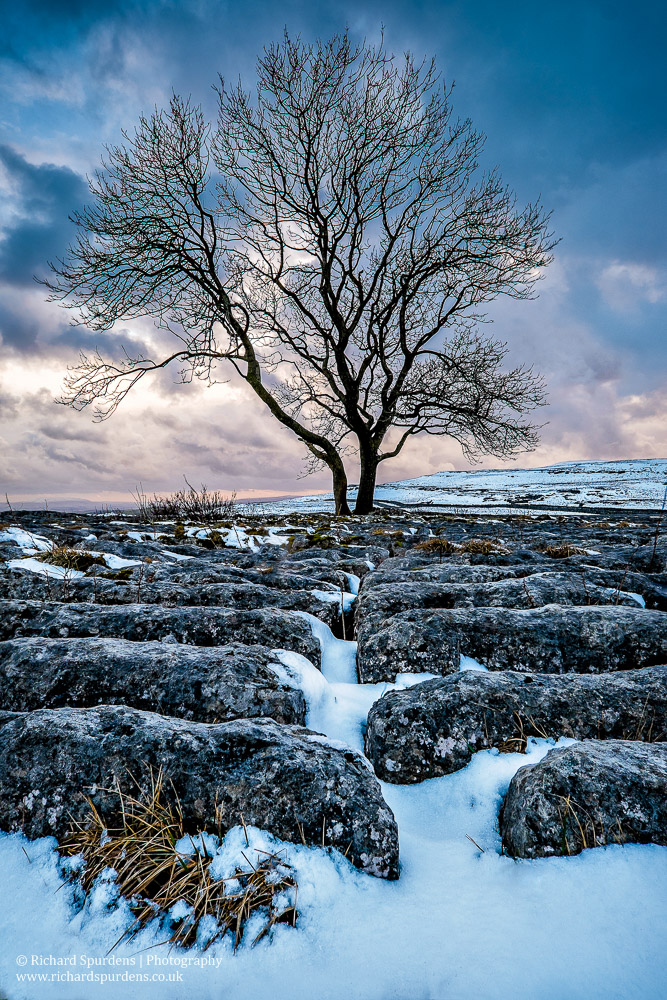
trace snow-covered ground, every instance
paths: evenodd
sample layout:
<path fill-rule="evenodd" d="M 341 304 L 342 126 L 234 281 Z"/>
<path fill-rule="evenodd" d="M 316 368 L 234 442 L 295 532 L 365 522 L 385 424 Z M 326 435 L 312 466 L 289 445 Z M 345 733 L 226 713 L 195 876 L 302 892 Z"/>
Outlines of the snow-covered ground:
<path fill-rule="evenodd" d="M 568 462 L 542 468 L 442 472 L 409 480 L 377 486 L 376 497 L 379 502 L 435 507 L 442 505 L 477 510 L 493 510 L 504 513 L 522 506 L 552 508 L 609 507 L 619 509 L 660 509 L 667 486 L 667 459 L 603 462 Z M 330 493 L 264 505 L 261 509 L 276 512 L 334 510 Z"/>
<path fill-rule="evenodd" d="M 0 937 L 4 967 L 1 986 L 11 1000 L 659 1000 L 667 996 L 667 847 L 616 846 L 584 851 L 580 856 L 516 862 L 501 854 L 497 812 L 514 771 L 525 764 L 536 762 L 554 745 L 543 740 L 530 741 L 527 755 L 499 754 L 496 750 L 476 754 L 465 770 L 413 786 L 382 785 L 384 794 L 397 818 L 401 845 L 401 876 L 398 882 L 386 882 L 358 872 L 338 852 L 279 843 L 267 834 L 250 828 L 251 852 L 237 828 L 228 834 L 220 849 L 220 868 L 228 869 L 242 848 L 250 858 L 252 849 L 283 850 L 297 870 L 299 919 L 296 929 L 277 925 L 272 939 L 253 948 L 243 944 L 235 955 L 228 939 L 204 951 L 155 947 L 165 937 L 158 928 L 149 927 L 107 956 L 108 950 L 133 919 L 125 902 L 117 899 L 112 882 L 100 883 L 83 910 L 75 912 L 59 874 L 53 840 L 27 841 L 20 834 L 0 836 L 0 883 L 5 903 L 0 911 Z M 360 685 L 355 682 L 355 643 L 336 639 L 322 622 L 309 616 L 323 649 L 322 674 L 298 654 L 277 651 L 275 670 L 285 680 L 305 690 L 309 725 L 335 745 L 341 741 L 361 752 L 368 707 L 392 684 Z M 397 687 L 421 680 L 423 677 L 398 678 Z M 480 665 L 462 657 L 462 669 L 474 669 Z"/>

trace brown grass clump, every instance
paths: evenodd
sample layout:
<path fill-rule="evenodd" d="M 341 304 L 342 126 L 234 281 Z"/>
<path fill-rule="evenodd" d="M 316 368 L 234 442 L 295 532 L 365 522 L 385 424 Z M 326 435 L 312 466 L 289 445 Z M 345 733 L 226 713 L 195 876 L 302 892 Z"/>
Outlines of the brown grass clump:
<path fill-rule="evenodd" d="M 606 843 L 603 825 L 597 823 L 590 813 L 572 799 L 568 793 L 567 797 L 559 794 L 558 798 L 561 804 L 558 808 L 559 815 L 561 822 L 561 855 L 568 856 L 579 853 L 585 849 L 595 847 Z M 622 828 L 619 821 L 619 835 L 615 836 L 614 840 L 619 843 L 624 843 Z"/>
<path fill-rule="evenodd" d="M 545 730 L 543 726 L 535 721 L 532 717 L 524 721 L 519 712 L 514 711 L 513 716 L 513 724 L 514 728 L 512 734 L 500 743 L 494 744 L 500 753 L 525 753 L 527 748 L 527 741 L 529 737 L 533 737 L 548 738 L 549 734 Z"/>
<path fill-rule="evenodd" d="M 90 553 L 78 550 L 62 545 L 36 555 L 35 558 L 45 563 L 76 571 L 85 572 L 94 565 L 107 566 L 102 556 L 95 556 Z"/>
<path fill-rule="evenodd" d="M 506 553 L 507 549 L 499 542 L 488 539 L 473 539 L 465 540 L 462 546 L 462 551 L 467 553 L 482 554 L 491 554 Z"/>
<path fill-rule="evenodd" d="M 65 855 L 82 855 L 83 864 L 76 873 L 86 894 L 106 869 L 114 869 L 119 893 L 129 901 L 135 919 L 115 944 L 114 948 L 124 939 L 135 935 L 154 918 L 163 918 L 173 930 L 164 943 L 186 947 L 197 944 L 205 950 L 229 932 L 233 935 L 235 951 L 241 941 L 247 920 L 259 910 L 267 920 L 252 942 L 253 946 L 268 934 L 276 923 L 287 923 L 295 927 L 297 917 L 296 902 L 297 887 L 293 867 L 279 855 L 259 851 L 255 866 L 244 855 L 249 867 L 238 869 L 227 879 L 214 879 L 209 872 L 213 857 L 207 853 L 203 837 L 192 835 L 193 846 L 200 848 L 194 855 L 178 853 L 175 845 L 186 833 L 179 804 L 163 803 L 164 778 L 160 770 L 145 801 L 131 797 L 116 787 L 122 813 L 122 826 L 109 829 L 89 799 L 89 821 L 85 826 L 77 824 L 59 847 Z M 212 917 L 216 928 L 205 941 L 196 941 L 202 920 Z M 189 907 L 188 915 L 174 919 L 169 912 L 181 900 Z M 285 906 L 284 892 L 288 893 L 294 901 Z"/>
<path fill-rule="evenodd" d="M 586 549 L 576 545 L 568 543 L 564 543 L 557 545 L 548 545 L 539 549 L 544 554 L 552 558 L 566 558 L 573 555 L 577 555 L 586 554 Z"/>
<path fill-rule="evenodd" d="M 414 545 L 414 551 L 419 551 L 429 555 L 436 555 L 440 556 L 453 554 L 461 551 L 461 547 L 456 543 L 450 541 L 444 537 L 435 537 Z"/>

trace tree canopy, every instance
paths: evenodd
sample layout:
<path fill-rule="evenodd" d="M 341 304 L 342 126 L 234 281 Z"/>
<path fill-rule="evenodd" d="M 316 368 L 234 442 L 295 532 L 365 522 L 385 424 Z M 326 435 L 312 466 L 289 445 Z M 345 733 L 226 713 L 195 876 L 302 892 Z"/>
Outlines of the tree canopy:
<path fill-rule="evenodd" d="M 118 321 L 149 316 L 175 336 L 175 351 L 159 359 L 126 356 L 116 363 L 84 354 L 68 374 L 62 401 L 79 409 L 94 403 L 97 419 L 108 417 L 137 382 L 149 372 L 179 362 L 182 378 L 213 379 L 218 365 L 231 365 L 280 421 L 304 442 L 313 464 L 326 463 L 332 474 L 337 513 L 348 513 L 345 457 L 353 451 L 361 462 L 356 512 L 372 510 L 378 464 L 397 455 L 411 436 L 422 433 L 455 437 L 468 455 L 483 453 L 506 457 L 533 447 L 538 437 L 529 414 L 545 400 L 543 382 L 530 367 L 504 368 L 507 346 L 479 331 L 485 305 L 500 295 L 529 298 L 555 243 L 540 203 L 520 208 L 496 172 L 483 173 L 477 164 L 484 137 L 452 113 L 451 90 L 441 82 L 433 62 L 417 64 L 409 54 L 397 60 L 381 46 L 353 45 L 346 34 L 311 46 L 286 36 L 258 59 L 256 92 L 219 82 L 217 124 L 208 125 L 200 108 L 176 95 L 110 148 L 91 185 L 92 204 L 74 217 L 80 234 L 64 260 L 52 265 L 51 293 L 74 311 L 75 322 L 109 331 Z"/>

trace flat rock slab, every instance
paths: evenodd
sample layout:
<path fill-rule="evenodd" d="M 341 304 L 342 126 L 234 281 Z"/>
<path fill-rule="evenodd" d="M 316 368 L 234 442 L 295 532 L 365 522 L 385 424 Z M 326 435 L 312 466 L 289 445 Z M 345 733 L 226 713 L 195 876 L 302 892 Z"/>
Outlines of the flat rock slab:
<path fill-rule="evenodd" d="M 641 596 L 644 600 L 647 608 L 667 611 L 667 573 L 655 573 L 651 574 L 632 571 L 625 567 L 621 569 L 609 569 L 586 566 L 584 571 L 586 579 L 593 583 L 603 586 L 609 587 L 613 590 L 634 593 Z"/>
<path fill-rule="evenodd" d="M 314 567 L 325 564 L 338 564 L 351 561 L 364 562 L 369 561 L 376 565 L 389 557 L 390 553 L 388 548 L 376 545 L 360 545 L 350 544 L 343 547 L 334 546 L 330 548 L 323 548 L 316 545 L 308 548 L 289 552 L 284 556 L 283 565 L 309 563 Z"/>
<path fill-rule="evenodd" d="M 270 664 L 278 662 L 271 650 L 263 646 L 244 646 L 238 643 L 213 647 L 197 647 L 161 642 L 136 642 L 115 638 L 85 638 L 49 639 L 34 637 L 0 641 L 0 704 L 7 710 L 23 712 L 43 708 L 95 706 L 101 704 L 119 704 L 195 721 L 210 723 L 245 717 L 269 717 L 278 722 L 304 725 L 307 706 L 302 691 L 282 685 Z"/>
<path fill-rule="evenodd" d="M 588 740 L 567 748 L 553 750 L 539 763 L 521 768 L 512 779 L 500 814 L 500 827 L 505 851 L 513 857 L 532 858 L 579 853 L 582 849 L 608 844 L 641 843 L 667 844 L 667 742 L 648 744 L 626 741 L 604 741 Z"/>
<path fill-rule="evenodd" d="M 44 603 L 36 601 L 5 601 L 0 606 L 0 640 L 24 636 L 41 636 L 50 638 L 75 637 L 116 637 L 136 641 L 150 641 L 154 640 L 200 646 L 218 646 L 233 642 L 240 642 L 246 645 L 262 645 L 299 652 L 316 665 L 320 664 L 320 647 L 307 620 L 298 614 L 273 608 L 243 611 L 205 607 L 167 608 L 161 606 L 140 604 L 101 607 L 93 604 L 78 604 Z"/>
<path fill-rule="evenodd" d="M 151 573 L 157 583 L 188 584 L 195 582 L 200 585 L 225 583 L 246 584 L 256 584 L 279 591 L 303 591 L 310 592 L 314 589 L 339 591 L 341 583 L 347 591 L 347 583 L 344 573 L 327 567 L 324 572 L 313 575 L 293 571 L 284 572 L 282 564 L 278 562 L 263 562 L 258 560 L 254 566 L 246 567 L 221 564 L 202 559 L 177 564 L 155 563 L 151 566 Z"/>
<path fill-rule="evenodd" d="M 255 583 L 233 582 L 200 584 L 190 583 L 119 581 L 89 576 L 68 581 L 47 580 L 38 574 L 17 570 L 0 572 L 0 597 L 15 599 L 63 600 L 69 602 L 89 602 L 103 606 L 141 603 L 173 607 L 214 607 L 244 610 L 252 610 L 268 607 L 305 611 L 314 615 L 332 626 L 339 616 L 335 597 L 338 592 L 328 584 L 321 585 L 334 596 L 332 601 L 318 600 L 310 590 L 295 590 L 285 591 Z"/>
<path fill-rule="evenodd" d="M 24 713 L 11 712 L 13 711 L 0 710 L 0 727 L 13 720 L 14 719 L 21 717 Z"/>
<path fill-rule="evenodd" d="M 365 632 L 373 633 L 383 620 L 410 608 L 446 608 L 502 607 L 518 609 L 529 609 L 554 604 L 573 606 L 603 605 L 642 606 L 641 602 L 621 589 L 600 586 L 580 575 L 561 573 L 538 573 L 519 579 L 509 579 L 479 583 L 407 583 L 400 587 L 390 584 L 362 591 L 356 604 L 356 620 L 360 639 Z"/>
<path fill-rule="evenodd" d="M 609 674 L 589 675 L 556 675 L 531 673 L 466 671 L 422 683 L 404 690 L 389 692 L 373 705 L 368 716 L 366 752 L 380 778 L 393 783 L 412 783 L 450 773 L 464 767 L 476 751 L 493 747 L 506 751 L 524 752 L 527 736 L 667 741 L 667 665 Z"/>
<path fill-rule="evenodd" d="M 499 608 L 479 608 L 467 610 L 412 610 L 393 615 L 371 634 L 359 634 L 358 674 L 361 682 L 391 681 L 401 672 L 428 672 L 446 675 L 459 670 L 461 654 L 474 658 L 491 670 L 514 670 L 551 673 L 597 673 L 638 668 L 667 662 L 667 615 L 661 612 L 625 607 L 567 607 L 549 605 L 542 608 L 523 610 Z"/>
<path fill-rule="evenodd" d="M 380 785 L 360 754 L 329 746 L 324 739 L 301 727 L 285 726 L 268 719 L 238 720 L 212 725 L 185 721 L 119 706 L 38 710 L 7 722 L 0 729 L 0 828 L 7 831 L 23 830 L 28 837 L 65 836 L 73 821 L 85 824 L 88 814 L 87 796 L 110 826 L 119 821 L 119 800 L 112 790 L 117 782 L 125 793 L 147 793 L 160 767 L 164 776 L 164 789 L 178 798 L 188 831 L 217 830 L 219 817 L 223 832 L 244 820 L 288 841 L 336 847 L 365 872 L 383 878 L 398 878 L 398 834 L 393 814 L 382 797 Z"/>
<path fill-rule="evenodd" d="M 534 568 L 525 566 L 503 566 L 471 565 L 454 560 L 441 563 L 422 565 L 420 561 L 413 562 L 404 558 L 387 559 L 376 571 L 365 575 L 360 591 L 361 595 L 373 589 L 390 584 L 439 583 L 443 584 L 470 583 L 484 583 L 524 576 L 532 572 Z"/>

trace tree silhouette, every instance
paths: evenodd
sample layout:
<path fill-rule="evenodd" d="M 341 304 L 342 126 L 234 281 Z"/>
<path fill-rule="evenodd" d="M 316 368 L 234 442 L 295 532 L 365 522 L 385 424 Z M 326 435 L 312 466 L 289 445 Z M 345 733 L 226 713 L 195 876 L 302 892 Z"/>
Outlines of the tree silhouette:
<path fill-rule="evenodd" d="M 502 368 L 508 347 L 478 331 L 484 305 L 500 295 L 528 299 L 555 243 L 539 203 L 521 209 L 496 172 L 481 173 L 477 162 L 484 138 L 452 114 L 451 91 L 440 82 L 434 63 L 416 64 L 408 53 L 399 61 L 382 47 L 353 46 L 347 34 L 310 46 L 286 36 L 258 60 L 256 94 L 219 82 L 217 127 L 208 125 L 200 109 L 177 96 L 113 146 L 91 184 L 93 203 L 74 217 L 80 231 L 65 260 L 52 265 L 51 294 L 74 310 L 75 321 L 108 331 L 117 321 L 149 316 L 176 337 L 175 351 L 160 360 L 126 356 L 113 364 L 94 353 L 69 370 L 61 401 L 79 409 L 95 403 L 96 419 L 105 419 L 146 373 L 179 362 L 182 379 L 213 379 L 218 364 L 230 364 L 277 418 L 307 446 L 312 464 L 326 463 L 332 473 L 336 512 L 348 513 L 345 458 L 352 451 L 359 455 L 360 475 L 355 512 L 371 511 L 379 463 L 398 455 L 410 437 L 420 433 L 455 437 L 468 455 L 484 453 L 505 457 L 535 447 L 537 429 L 526 416 L 545 401 L 543 383 L 530 367 Z"/>

